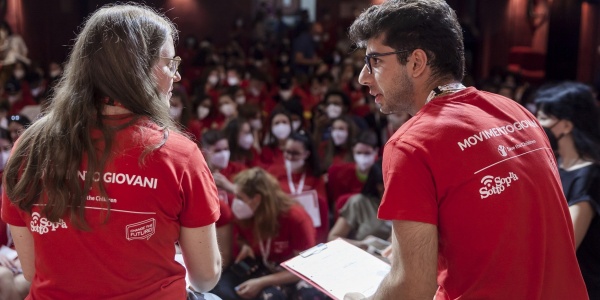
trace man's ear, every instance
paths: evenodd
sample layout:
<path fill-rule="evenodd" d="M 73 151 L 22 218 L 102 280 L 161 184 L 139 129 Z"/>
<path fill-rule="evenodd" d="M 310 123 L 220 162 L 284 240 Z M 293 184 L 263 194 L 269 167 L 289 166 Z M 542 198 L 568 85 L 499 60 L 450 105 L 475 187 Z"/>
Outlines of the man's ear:
<path fill-rule="evenodd" d="M 428 57 L 425 51 L 421 49 L 415 49 L 412 53 L 408 60 L 407 65 L 408 70 L 412 77 L 417 77 L 422 76 L 426 69 L 428 64 Z"/>

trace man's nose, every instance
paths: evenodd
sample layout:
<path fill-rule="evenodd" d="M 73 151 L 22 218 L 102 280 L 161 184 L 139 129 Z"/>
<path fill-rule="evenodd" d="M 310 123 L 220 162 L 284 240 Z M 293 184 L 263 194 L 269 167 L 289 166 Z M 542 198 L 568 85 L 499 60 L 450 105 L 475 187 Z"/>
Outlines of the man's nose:
<path fill-rule="evenodd" d="M 358 78 L 358 82 L 362 85 L 369 85 L 370 83 L 371 78 L 372 74 L 369 74 L 367 66 L 365 64 L 362 69 L 360 73 Z"/>

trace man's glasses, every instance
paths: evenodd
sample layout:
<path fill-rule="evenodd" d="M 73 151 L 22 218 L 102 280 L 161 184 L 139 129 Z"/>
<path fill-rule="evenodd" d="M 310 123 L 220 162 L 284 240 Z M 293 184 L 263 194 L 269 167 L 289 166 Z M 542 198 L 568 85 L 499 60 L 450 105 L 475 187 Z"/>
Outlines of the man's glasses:
<path fill-rule="evenodd" d="M 176 56 L 172 58 L 164 57 L 160 57 L 162 58 L 170 60 L 169 69 L 171 73 L 171 76 L 175 76 L 175 75 L 182 60 L 179 56 Z"/>
<path fill-rule="evenodd" d="M 383 53 L 374 53 L 365 55 L 365 64 L 370 75 L 372 73 L 371 59 L 375 59 L 380 57 L 392 55 L 401 53 L 406 52 L 408 52 L 408 50 L 400 50 L 396 51 Z"/>

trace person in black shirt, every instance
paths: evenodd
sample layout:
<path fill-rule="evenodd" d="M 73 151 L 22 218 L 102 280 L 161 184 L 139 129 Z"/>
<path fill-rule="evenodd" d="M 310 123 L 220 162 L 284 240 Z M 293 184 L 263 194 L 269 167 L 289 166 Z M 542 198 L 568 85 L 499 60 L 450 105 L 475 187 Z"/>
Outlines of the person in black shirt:
<path fill-rule="evenodd" d="M 560 177 L 569 208 L 574 227 L 575 240 L 578 261 L 585 281 L 590 299 L 600 299 L 600 148 L 600 112 L 590 88 L 584 84 L 573 82 L 565 82 L 540 89 L 535 98 L 538 120 L 545 128 L 549 138 L 557 148 L 556 152 L 558 160 Z"/>

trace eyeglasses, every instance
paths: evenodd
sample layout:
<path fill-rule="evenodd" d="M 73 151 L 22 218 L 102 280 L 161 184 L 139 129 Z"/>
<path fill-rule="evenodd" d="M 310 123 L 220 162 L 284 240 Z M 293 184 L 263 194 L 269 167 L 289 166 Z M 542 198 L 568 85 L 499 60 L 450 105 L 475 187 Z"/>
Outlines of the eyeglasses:
<path fill-rule="evenodd" d="M 392 55 L 401 53 L 410 51 L 408 50 L 400 50 L 396 51 L 383 53 L 374 53 L 365 55 L 365 64 L 370 75 L 372 72 L 371 59 L 375 59 L 380 57 Z"/>
<path fill-rule="evenodd" d="M 169 68 L 172 76 L 176 76 L 175 75 L 182 60 L 179 56 L 176 56 L 172 58 L 166 57 L 160 57 L 162 58 L 170 60 Z"/>

